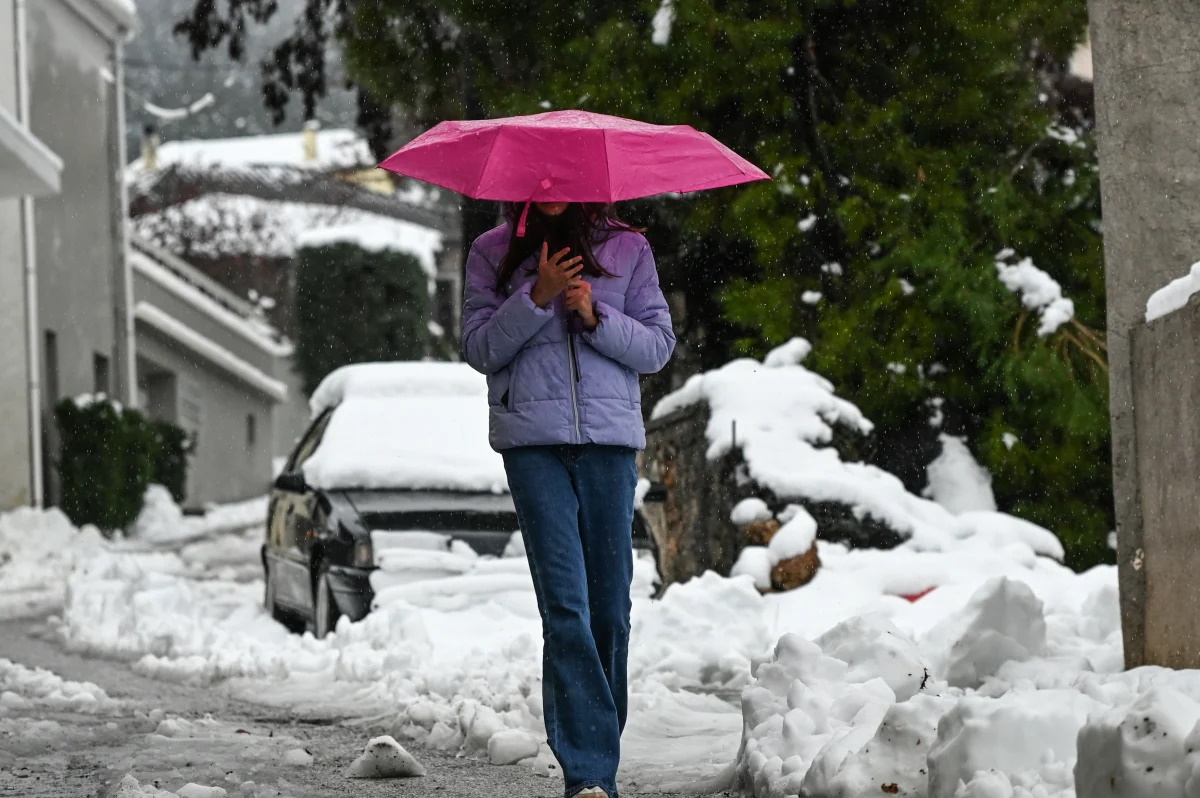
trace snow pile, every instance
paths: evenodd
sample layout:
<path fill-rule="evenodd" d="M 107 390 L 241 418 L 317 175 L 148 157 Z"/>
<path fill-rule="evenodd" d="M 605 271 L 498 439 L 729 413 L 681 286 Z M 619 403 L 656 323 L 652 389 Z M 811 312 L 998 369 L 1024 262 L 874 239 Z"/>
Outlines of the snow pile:
<path fill-rule="evenodd" d="M 1200 292 L 1200 261 L 1192 265 L 1188 275 L 1177 279 L 1159 289 L 1147 300 L 1145 319 L 1148 323 L 1185 307 L 1193 294 Z"/>
<path fill-rule="evenodd" d="M 131 219 L 135 234 L 183 257 L 196 256 L 215 258 L 244 255 L 274 258 L 292 258 L 301 247 L 336 242 L 350 242 L 374 251 L 385 249 L 411 253 L 429 277 L 435 276 L 437 256 L 442 247 L 443 233 L 408 221 L 374 214 L 351 207 L 267 200 L 242 195 L 211 194 Z"/>
<path fill-rule="evenodd" d="M 418 761 L 390 736 L 385 735 L 371 739 L 367 744 L 363 754 L 358 757 L 348 768 L 346 774 L 347 778 L 376 778 L 421 777 L 426 775 L 426 770 Z"/>
<path fill-rule="evenodd" d="M 167 488 L 156 484 L 151 484 L 147 488 L 143 501 L 143 506 L 130 531 L 135 539 L 153 543 L 182 542 L 209 537 L 222 533 L 244 530 L 265 524 L 269 497 L 263 496 L 239 502 L 211 506 L 203 516 L 185 516 Z"/>
<path fill-rule="evenodd" d="M 1039 312 L 1041 321 L 1037 333 L 1040 338 L 1052 334 L 1074 317 L 1074 302 L 1064 297 L 1060 284 L 1047 273 L 1033 264 L 1032 259 L 1028 257 L 1011 266 L 1004 261 L 1016 254 L 1009 250 L 1004 250 L 996 256 L 996 268 L 999 279 L 1011 292 L 1019 294 L 1025 307 Z"/>
<path fill-rule="evenodd" d="M 0 620 L 37 615 L 57 608 L 63 603 L 65 580 L 74 564 L 105 545 L 99 531 L 92 526 L 77 529 L 61 511 L 21 508 L 0 515 Z"/>
<path fill-rule="evenodd" d="M 49 671 L 39 668 L 32 669 L 0 657 L 0 718 L 19 712 L 28 712 L 33 710 L 90 714 L 110 714 L 120 710 L 120 702 L 109 697 L 103 689 L 93 683 L 68 681 Z"/>
<path fill-rule="evenodd" d="M 1059 605 L 1048 613 L 1026 584 L 1000 579 L 982 585 L 964 610 L 946 615 L 924 634 L 910 634 L 881 615 L 847 620 L 813 641 L 785 634 L 742 698 L 745 732 L 735 767 L 735 782 L 753 795 L 773 798 L 801 794 L 811 798 L 882 793 L 928 798 L 1070 796 L 1079 735 L 1079 771 L 1090 767 L 1088 736 L 1095 738 L 1096 761 L 1120 772 L 1130 771 L 1139 756 L 1114 756 L 1122 741 L 1146 735 L 1119 725 L 1134 718 L 1126 709 L 1097 722 L 1114 700 L 1122 701 L 1120 660 L 1098 654 L 1119 644 L 1110 585 L 1102 585 L 1085 599 L 1082 613 Z M 1200 705 L 1172 701 L 1179 721 L 1172 728 L 1178 748 L 1200 715 Z M 1179 794 L 1153 791 L 1103 792 L 1081 787 L 1079 796 Z M 1160 734 L 1165 727 L 1137 719 Z M 1191 682 L 1200 689 L 1200 675 L 1192 674 Z M 1173 759 L 1182 771 L 1183 756 Z M 1142 746 L 1140 756 L 1152 759 Z"/>
<path fill-rule="evenodd" d="M 927 466 L 928 485 L 925 495 L 955 514 L 972 511 L 996 511 L 997 507 L 992 488 L 991 474 L 975 460 L 963 439 L 943 433 L 940 437 L 942 448 L 940 455 Z"/>
<path fill-rule="evenodd" d="M 315 415 L 336 406 L 320 445 L 304 466 L 306 480 L 320 488 L 396 488 L 453 490 L 501 493 L 508 489 L 502 458 L 488 446 L 486 383 L 483 376 L 460 363 L 377 363 L 342 367 L 327 377 L 314 393 L 310 404 Z"/>
<path fill-rule="evenodd" d="M 897 477 L 872 465 L 843 461 L 831 443 L 836 424 L 867 435 L 873 426 L 855 405 L 835 395 L 832 383 L 801 365 L 812 346 L 799 337 L 770 352 L 761 363 L 752 359 L 735 360 L 715 370 L 691 377 L 680 390 L 666 396 L 653 410 L 656 419 L 701 401 L 711 412 L 706 431 L 710 460 L 729 453 L 737 441 L 749 478 L 784 501 L 833 502 L 849 507 L 856 519 L 874 519 L 907 538 L 906 547 L 922 551 L 948 551 L 975 545 L 970 539 L 982 533 L 993 544 L 1010 541 L 1031 545 L 1037 553 L 1062 558 L 1062 548 L 1052 533 L 1008 515 L 983 510 L 957 515 L 939 504 L 909 493 Z M 738 571 L 761 575 L 762 553 L 751 553 L 752 561 Z M 955 499 L 956 509 L 985 506 L 977 485 L 972 498 L 964 503 Z"/>

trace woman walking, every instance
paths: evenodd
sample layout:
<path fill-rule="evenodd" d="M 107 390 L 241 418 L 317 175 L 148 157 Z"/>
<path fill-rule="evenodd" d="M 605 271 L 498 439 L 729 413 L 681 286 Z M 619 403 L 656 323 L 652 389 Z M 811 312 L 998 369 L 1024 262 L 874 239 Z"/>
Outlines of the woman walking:
<path fill-rule="evenodd" d="M 491 446 L 502 454 L 528 556 L 543 625 L 543 707 L 548 743 L 563 768 L 566 795 L 618 798 L 616 779 L 627 709 L 627 670 L 636 453 L 645 443 L 638 374 L 656 372 L 668 362 L 676 341 L 648 241 L 618 220 L 609 204 L 534 203 L 520 232 L 521 205 L 506 206 L 507 223 L 477 238 L 467 259 L 462 354 L 471 365 L 488 376 Z"/>

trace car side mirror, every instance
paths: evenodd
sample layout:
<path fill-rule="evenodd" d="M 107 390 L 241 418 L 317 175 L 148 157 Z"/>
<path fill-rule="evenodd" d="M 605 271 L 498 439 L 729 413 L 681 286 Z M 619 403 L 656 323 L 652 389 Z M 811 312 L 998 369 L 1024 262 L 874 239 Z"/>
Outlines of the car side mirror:
<path fill-rule="evenodd" d="M 274 487 L 279 490 L 292 493 L 303 493 L 307 492 L 309 487 L 302 473 L 298 472 L 286 472 L 280 474 L 276 479 L 274 483 Z"/>

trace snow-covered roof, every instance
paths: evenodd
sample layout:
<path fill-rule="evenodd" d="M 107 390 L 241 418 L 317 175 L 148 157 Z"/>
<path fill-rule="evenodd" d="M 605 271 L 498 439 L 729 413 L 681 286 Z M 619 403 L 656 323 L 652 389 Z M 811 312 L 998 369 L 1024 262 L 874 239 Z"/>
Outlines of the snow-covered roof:
<path fill-rule="evenodd" d="M 257 166 L 284 166 L 322 171 L 374 166 L 374 161 L 368 143 L 357 131 L 347 129 L 316 130 L 316 159 L 310 160 L 305 156 L 305 132 L 273 134 L 220 139 L 172 141 L 160 144 L 157 150 L 157 163 L 159 168 L 179 165 L 196 168 L 215 167 L 235 168 Z M 131 176 L 146 170 L 140 157 L 127 168 Z"/>
<path fill-rule="evenodd" d="M 351 242 L 372 250 L 388 249 L 411 253 L 429 276 L 435 275 L 437 254 L 442 248 L 443 234 L 436 230 L 403 220 L 340 206 L 267 200 L 243 195 L 211 194 L 131 219 L 135 233 L 177 254 L 216 258 L 225 256 L 248 254 L 265 257 L 293 257 L 299 247 L 339 241 Z"/>
<path fill-rule="evenodd" d="M 508 488 L 501 457 L 488 446 L 487 380 L 465 364 L 438 362 L 361 363 L 338 369 L 323 380 L 309 401 L 314 416 L 336 407 L 316 453 L 304 464 L 305 479 L 318 488 L 393 488 L 501 493 Z"/>
<path fill-rule="evenodd" d="M 935 502 L 910 493 L 896 476 L 871 464 L 843 461 L 831 443 L 835 423 L 867 434 L 873 426 L 854 404 L 835 395 L 832 383 L 801 365 L 812 347 L 802 339 L 794 339 L 765 356 L 763 363 L 749 358 L 732 361 L 715 370 L 691 377 L 681 389 L 663 398 L 652 412 L 655 419 L 703 401 L 711 414 L 706 431 L 709 459 L 717 459 L 736 446 L 742 451 L 750 477 L 781 499 L 801 499 L 816 502 L 836 502 L 851 507 L 858 517 L 869 516 L 910 537 L 908 545 L 921 550 L 941 551 L 964 539 L 1024 540 L 1038 553 L 1062 559 L 1062 545 L 1050 531 L 1003 513 L 980 511 L 955 514 Z"/>

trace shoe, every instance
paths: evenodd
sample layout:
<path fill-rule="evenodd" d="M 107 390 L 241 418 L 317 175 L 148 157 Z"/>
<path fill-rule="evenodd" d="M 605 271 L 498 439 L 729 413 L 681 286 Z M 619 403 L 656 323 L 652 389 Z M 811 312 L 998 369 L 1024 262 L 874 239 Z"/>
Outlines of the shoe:
<path fill-rule="evenodd" d="M 606 791 L 599 787 L 589 787 L 575 794 L 574 798 L 609 798 L 609 797 Z"/>

